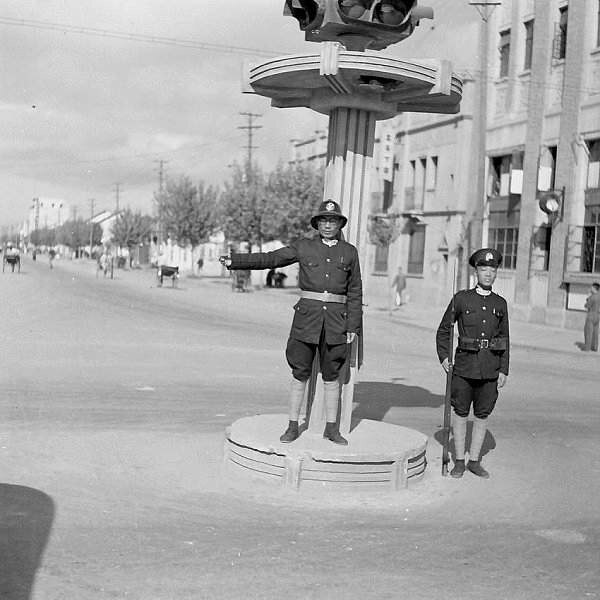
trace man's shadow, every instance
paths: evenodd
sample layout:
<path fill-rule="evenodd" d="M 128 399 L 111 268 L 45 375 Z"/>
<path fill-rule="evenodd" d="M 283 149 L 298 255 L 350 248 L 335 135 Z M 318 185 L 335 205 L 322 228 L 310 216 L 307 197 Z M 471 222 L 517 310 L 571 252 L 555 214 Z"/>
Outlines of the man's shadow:
<path fill-rule="evenodd" d="M 352 415 L 352 429 L 363 419 L 382 421 L 389 410 L 394 407 L 408 408 L 413 407 L 426 407 L 435 408 L 443 406 L 444 396 L 433 394 L 428 390 L 421 387 L 407 385 L 393 382 L 360 382 L 355 385 L 353 398 L 355 405 Z"/>
<path fill-rule="evenodd" d="M 351 421 L 351 431 L 355 428 L 363 418 L 378 421 L 382 421 L 389 410 L 393 407 L 409 408 L 413 407 L 422 408 L 440 408 L 439 418 L 443 417 L 442 409 L 444 402 L 444 395 L 433 394 L 425 388 L 398 383 L 394 380 L 390 382 L 360 382 L 355 385 L 353 399 L 356 405 L 353 411 Z M 484 439 L 481 452 L 482 457 L 497 446 L 492 433 L 488 430 Z M 438 430 L 434 433 L 434 437 L 441 445 L 443 442 L 443 428 L 440 423 Z M 472 422 L 468 421 L 466 440 L 466 450 L 470 445 L 472 426 Z M 450 443 L 450 452 L 453 458 L 455 454 L 452 437 Z"/>
<path fill-rule="evenodd" d="M 30 600 L 36 573 L 41 563 L 43 552 L 47 544 L 55 512 L 54 502 L 49 496 L 38 490 L 23 486 L 0 483 L 0 598 L 8 600 Z"/>

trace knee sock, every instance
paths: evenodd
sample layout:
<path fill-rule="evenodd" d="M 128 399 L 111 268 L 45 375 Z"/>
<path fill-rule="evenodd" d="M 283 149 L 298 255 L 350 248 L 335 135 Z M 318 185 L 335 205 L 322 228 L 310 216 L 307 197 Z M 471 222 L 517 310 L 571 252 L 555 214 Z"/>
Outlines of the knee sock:
<path fill-rule="evenodd" d="M 474 461 L 479 461 L 479 456 L 486 433 L 487 429 L 487 419 L 482 419 L 475 417 L 473 422 L 473 426 L 469 454 L 469 460 Z"/>
<path fill-rule="evenodd" d="M 307 381 L 300 381 L 294 378 L 293 378 L 291 383 L 290 390 L 289 415 L 289 420 L 298 422 L 300 410 L 304 398 Z"/>
<path fill-rule="evenodd" d="M 465 443 L 467 424 L 467 417 L 462 417 L 454 413 L 452 423 L 453 437 L 455 452 L 455 460 L 464 460 L 465 456 Z"/>
<path fill-rule="evenodd" d="M 326 419 L 328 423 L 335 423 L 337 419 L 339 395 L 340 392 L 338 379 L 333 381 L 324 381 L 324 399 L 326 411 Z"/>

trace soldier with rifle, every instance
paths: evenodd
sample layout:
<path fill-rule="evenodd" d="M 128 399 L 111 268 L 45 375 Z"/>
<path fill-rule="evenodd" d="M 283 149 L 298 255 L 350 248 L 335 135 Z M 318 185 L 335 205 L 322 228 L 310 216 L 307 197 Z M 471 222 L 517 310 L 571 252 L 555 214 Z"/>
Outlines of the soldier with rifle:
<path fill-rule="evenodd" d="M 489 478 L 489 474 L 481 465 L 480 454 L 487 429 L 487 419 L 494 409 L 498 396 L 498 389 L 505 385 L 509 370 L 509 320 L 506 300 L 491 290 L 502 258 L 501 252 L 490 248 L 477 250 L 470 258 L 468 263 L 476 270 L 477 283 L 475 288 L 456 293 L 445 312 L 439 325 L 436 336 L 437 355 L 446 373 L 452 368 L 450 383 L 450 401 L 454 411 L 452 428 L 455 449 L 454 466 L 451 472 L 452 477 L 459 478 L 463 476 L 465 469 L 482 478 Z M 468 464 L 465 465 L 465 444 L 467 420 L 472 405 L 474 417 Z M 451 356 L 453 324 L 457 322 L 459 338 L 453 365 Z"/>
<path fill-rule="evenodd" d="M 347 441 L 340 433 L 337 418 L 340 389 L 340 376 L 347 359 L 350 345 L 362 328 L 362 282 L 357 247 L 341 239 L 340 232 L 347 222 L 337 202 L 328 200 L 321 203 L 319 209 L 311 218 L 311 226 L 319 232 L 314 238 L 301 238 L 280 249 L 265 253 L 234 254 L 219 258 L 228 269 L 275 269 L 299 262 L 299 276 L 300 298 L 294 307 L 294 315 L 286 350 L 286 357 L 292 372 L 289 406 L 289 424 L 279 441 L 290 444 L 299 437 L 299 415 L 307 384 L 312 372 L 313 359 L 318 350 L 324 389 L 324 400 L 327 420 L 323 437 L 337 444 L 347 445 Z"/>

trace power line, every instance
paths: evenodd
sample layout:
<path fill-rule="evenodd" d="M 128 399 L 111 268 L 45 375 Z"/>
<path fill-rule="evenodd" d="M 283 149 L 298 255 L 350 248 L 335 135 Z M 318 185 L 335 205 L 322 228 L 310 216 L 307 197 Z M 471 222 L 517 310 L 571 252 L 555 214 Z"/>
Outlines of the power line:
<path fill-rule="evenodd" d="M 8 17 L 0 17 L 0 24 L 11 26 L 18 26 L 36 29 L 56 31 L 63 33 L 69 33 L 106 38 L 110 38 L 154 44 L 169 45 L 207 51 L 214 51 L 238 54 L 264 56 L 277 56 L 278 52 L 260 49 L 227 45 L 168 37 L 106 29 L 70 25 L 45 21 L 26 19 L 19 19 Z"/>
<path fill-rule="evenodd" d="M 252 150 L 258 148 L 257 146 L 253 146 L 253 131 L 263 127 L 260 125 L 254 125 L 253 123 L 255 118 L 261 117 L 263 115 L 249 112 L 240 112 L 240 116 L 246 116 L 248 120 L 248 125 L 242 126 L 238 126 L 238 129 L 246 129 L 248 132 L 248 145 L 244 147 L 248 150 L 247 157 L 247 179 L 249 182 L 252 172 L 253 163 L 252 158 Z"/>

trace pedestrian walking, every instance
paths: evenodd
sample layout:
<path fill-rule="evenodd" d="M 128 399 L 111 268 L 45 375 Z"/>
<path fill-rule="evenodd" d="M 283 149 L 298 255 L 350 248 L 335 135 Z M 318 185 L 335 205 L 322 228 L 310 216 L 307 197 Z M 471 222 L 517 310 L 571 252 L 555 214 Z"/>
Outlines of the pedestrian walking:
<path fill-rule="evenodd" d="M 394 309 L 399 308 L 405 301 L 405 290 L 407 285 L 406 276 L 403 271 L 402 267 L 399 267 L 397 272 L 393 280 L 391 285 L 391 289 L 393 305 Z"/>
<path fill-rule="evenodd" d="M 455 454 L 451 476 L 458 478 L 462 477 L 466 468 L 479 477 L 488 478 L 489 474 L 481 465 L 480 454 L 487 429 L 487 420 L 494 409 L 498 396 L 498 389 L 504 386 L 509 372 L 509 322 L 507 304 L 504 298 L 493 292 L 492 288 L 502 256 L 496 249 L 484 248 L 473 253 L 468 262 L 476 271 L 477 283 L 474 289 L 457 291 L 446 310 L 438 327 L 436 338 L 437 354 L 444 371 L 449 372 L 452 325 L 457 322 L 459 338 L 454 360 L 451 384 L 451 404 L 454 411 L 452 425 Z M 472 406 L 474 416 L 468 463 L 465 467 L 465 442 L 468 416 Z"/>
<path fill-rule="evenodd" d="M 294 307 L 294 316 L 286 349 L 286 357 L 292 372 L 289 406 L 289 424 L 280 441 L 286 443 L 292 442 L 299 437 L 299 415 L 307 384 L 311 374 L 315 353 L 319 351 L 320 367 L 324 384 L 324 400 L 327 420 L 323 437 L 337 444 L 346 445 L 347 441 L 340 433 L 336 422 L 340 392 L 339 376 L 346 359 L 349 346 L 362 329 L 362 283 L 357 248 L 341 239 L 340 232 L 347 222 L 337 202 L 329 200 L 321 203 L 318 210 L 311 218 L 311 226 L 318 231 L 318 237 L 298 239 L 287 246 L 268 253 L 237 254 L 221 257 L 221 262 L 229 269 L 271 269 L 299 263 L 299 276 L 300 298 Z"/>
<path fill-rule="evenodd" d="M 586 300 L 585 306 L 587 313 L 584 328 L 584 351 L 598 351 L 599 328 L 600 320 L 600 283 L 593 283 L 590 290 L 590 293 Z"/>

